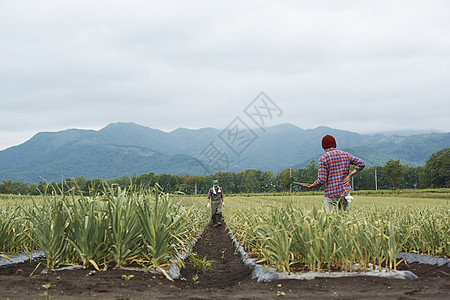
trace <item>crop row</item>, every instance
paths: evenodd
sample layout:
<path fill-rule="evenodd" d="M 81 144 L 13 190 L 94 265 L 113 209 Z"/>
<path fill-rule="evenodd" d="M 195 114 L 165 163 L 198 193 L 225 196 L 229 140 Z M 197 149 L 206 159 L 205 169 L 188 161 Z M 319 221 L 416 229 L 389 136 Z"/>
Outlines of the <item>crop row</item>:
<path fill-rule="evenodd" d="M 450 256 L 450 209 L 444 206 L 418 205 L 409 205 L 384 207 L 372 205 L 355 207 L 345 213 L 338 212 L 328 213 L 322 208 L 316 206 L 308 207 L 295 201 L 280 201 L 268 206 L 268 201 L 246 200 L 242 198 L 235 202 L 230 201 L 227 213 L 228 226 L 249 254 L 260 262 L 273 266 L 280 271 L 290 271 L 300 269 L 320 271 L 325 270 L 364 270 L 376 268 L 384 268 L 396 271 L 398 255 L 400 251 L 445 256 Z"/>
<path fill-rule="evenodd" d="M 42 196 L 43 198 L 29 206 L 9 209 L 4 207 L 0 210 L 0 253 L 31 252 L 38 249 L 44 252 L 48 269 L 61 265 L 72 264 L 93 265 L 96 269 L 105 268 L 112 265 L 121 266 L 134 263 L 149 268 L 158 269 L 164 272 L 167 268 L 169 259 L 182 264 L 177 258 L 179 253 L 187 251 L 195 238 L 202 230 L 207 220 L 205 208 L 197 205 L 184 203 L 180 198 L 173 198 L 158 192 L 157 190 L 132 192 L 115 187 L 105 188 L 103 196 L 95 198 L 74 195 L 70 197 Z"/>

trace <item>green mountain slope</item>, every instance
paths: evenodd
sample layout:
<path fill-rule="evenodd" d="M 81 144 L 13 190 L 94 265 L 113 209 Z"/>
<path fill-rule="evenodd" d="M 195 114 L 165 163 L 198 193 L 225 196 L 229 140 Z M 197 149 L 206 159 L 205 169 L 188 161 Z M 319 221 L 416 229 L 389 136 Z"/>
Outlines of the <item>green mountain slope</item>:
<path fill-rule="evenodd" d="M 215 154 L 210 151 L 212 145 L 228 158 L 228 163 L 222 164 L 220 169 L 211 171 L 240 171 L 246 169 L 255 169 L 277 171 L 290 167 L 297 168 L 302 167 L 313 159 L 317 160 L 323 153 L 321 146 L 321 138 L 326 134 L 332 134 L 337 140 L 338 148 L 349 152 L 365 160 L 368 165 L 383 165 L 388 159 L 400 159 L 402 163 L 412 166 L 423 165 L 432 153 L 440 149 L 450 146 L 450 133 L 419 134 L 407 136 L 362 135 L 357 133 L 325 127 L 305 130 L 290 124 L 283 124 L 263 129 L 252 129 L 252 135 L 256 138 L 239 154 L 234 153 L 230 147 L 231 141 L 225 138 L 230 136 L 227 132 L 211 128 L 205 128 L 194 130 L 180 128 L 171 132 L 165 132 L 132 123 L 113 123 L 98 131 L 73 129 L 56 132 L 43 132 L 37 134 L 23 144 L 0 151 L 0 179 L 10 179 L 18 181 L 37 182 L 44 180 L 51 181 L 60 181 L 62 176 L 67 177 L 84 176 L 88 178 L 99 178 L 106 179 L 151 172 L 177 174 L 205 174 L 205 170 L 198 163 L 198 159 L 203 162 Z"/>

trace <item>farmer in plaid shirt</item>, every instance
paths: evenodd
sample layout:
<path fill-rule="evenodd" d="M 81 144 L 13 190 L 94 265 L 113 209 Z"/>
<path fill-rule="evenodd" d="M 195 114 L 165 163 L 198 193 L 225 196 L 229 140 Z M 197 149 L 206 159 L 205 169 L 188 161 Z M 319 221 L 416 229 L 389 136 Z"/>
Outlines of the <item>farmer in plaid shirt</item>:
<path fill-rule="evenodd" d="M 336 206 L 340 209 L 347 211 L 348 203 L 352 198 L 350 195 L 351 190 L 350 181 L 351 177 L 360 171 L 364 169 L 365 165 L 364 161 L 349 154 L 349 153 L 336 149 L 336 140 L 330 135 L 326 135 L 322 140 L 322 147 L 326 153 L 319 159 L 318 178 L 313 184 L 301 184 L 308 188 L 319 187 L 325 184 L 325 200 L 329 213 Z M 349 174 L 350 165 L 355 165 L 355 169 Z"/>

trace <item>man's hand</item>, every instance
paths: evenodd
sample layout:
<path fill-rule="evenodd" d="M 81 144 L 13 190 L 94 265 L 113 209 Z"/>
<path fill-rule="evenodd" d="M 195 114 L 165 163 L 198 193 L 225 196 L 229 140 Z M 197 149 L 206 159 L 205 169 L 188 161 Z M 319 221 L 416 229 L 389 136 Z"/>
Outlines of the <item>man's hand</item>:
<path fill-rule="evenodd" d="M 345 186 L 349 186 L 350 184 L 350 180 L 352 176 L 350 174 L 348 175 L 343 179 L 343 183 Z"/>
<path fill-rule="evenodd" d="M 222 201 L 222 206 L 225 207 L 225 203 L 226 202 Z"/>
<path fill-rule="evenodd" d="M 355 169 L 345 177 L 342 182 L 343 182 L 344 185 L 348 186 L 350 185 L 350 181 L 353 175 L 357 174 L 359 171 Z"/>
<path fill-rule="evenodd" d="M 207 208 L 210 208 L 210 203 L 208 201 L 207 205 Z"/>
<path fill-rule="evenodd" d="M 316 186 L 313 184 L 300 183 L 300 185 L 309 189 L 313 188 Z"/>

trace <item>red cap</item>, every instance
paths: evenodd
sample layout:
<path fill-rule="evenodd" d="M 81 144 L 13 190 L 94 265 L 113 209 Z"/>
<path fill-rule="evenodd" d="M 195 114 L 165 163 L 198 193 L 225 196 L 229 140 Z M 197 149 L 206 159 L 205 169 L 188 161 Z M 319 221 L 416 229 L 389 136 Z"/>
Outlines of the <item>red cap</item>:
<path fill-rule="evenodd" d="M 322 148 L 325 149 L 332 148 L 336 148 L 336 142 L 333 136 L 329 135 L 327 135 L 323 137 L 322 142 Z"/>

